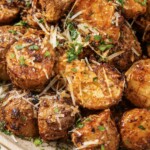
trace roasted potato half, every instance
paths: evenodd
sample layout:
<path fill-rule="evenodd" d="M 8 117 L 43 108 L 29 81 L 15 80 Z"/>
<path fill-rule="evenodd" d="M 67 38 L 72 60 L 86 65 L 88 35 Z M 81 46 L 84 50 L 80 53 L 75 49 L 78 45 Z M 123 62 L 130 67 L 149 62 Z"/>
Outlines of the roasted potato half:
<path fill-rule="evenodd" d="M 118 43 L 112 50 L 110 50 L 108 58 L 108 62 L 112 64 L 121 71 L 126 71 L 133 63 L 141 58 L 142 52 L 140 44 L 138 41 L 137 37 L 136 37 L 134 32 L 128 24 L 123 24 L 121 28 L 120 37 Z"/>
<path fill-rule="evenodd" d="M 5 57 L 7 52 L 11 45 L 15 42 L 20 38 L 22 37 L 25 31 L 25 29 L 21 27 L 17 26 L 0 26 L 0 80 L 9 80 L 9 77 L 6 70 L 6 57 Z"/>
<path fill-rule="evenodd" d="M 62 99 L 58 99 L 57 97 L 48 95 L 46 95 L 41 97 L 40 98 L 40 105 L 38 115 L 38 121 L 39 131 L 41 138 L 47 141 L 52 140 L 56 140 L 62 138 L 67 137 L 67 133 L 69 128 L 73 126 L 75 120 L 75 116 L 78 111 L 79 110 L 75 107 L 67 103 L 69 102 Z"/>
<path fill-rule="evenodd" d="M 150 106 L 150 88 L 150 75 L 149 77 L 150 69 L 150 59 L 144 59 L 146 60 L 141 60 L 133 64 L 129 70 L 126 73 L 127 86 L 125 94 L 127 99 L 129 100 L 136 106 L 144 108 L 149 108 Z"/>
<path fill-rule="evenodd" d="M 145 13 L 146 11 L 147 5 L 147 1 L 145 0 L 124 0 L 126 1 L 121 1 L 121 6 L 122 4 L 123 9 L 122 11 L 126 18 L 131 19 L 129 18 L 134 18 L 140 15 Z"/>
<path fill-rule="evenodd" d="M 34 0 L 31 9 L 30 9 L 22 15 L 23 20 L 27 21 L 30 26 L 37 28 L 39 23 L 44 23 L 46 20 L 49 23 L 56 22 L 61 18 L 70 7 L 70 6 L 75 0 L 46 0 Z M 45 20 L 44 22 L 40 20 Z M 39 22 L 38 20 L 39 18 Z"/>
<path fill-rule="evenodd" d="M 124 114 L 121 120 L 121 125 L 120 129 L 121 133 L 122 141 L 124 145 L 127 149 L 136 150 L 146 150 L 150 149 L 150 111 L 145 109 L 134 109 L 129 111 Z"/>
<path fill-rule="evenodd" d="M 52 71 L 55 60 L 54 56 L 55 56 L 53 49 L 47 38 L 47 37 L 43 32 L 39 30 L 29 29 L 27 33 L 18 41 L 12 45 L 10 49 L 7 53 L 6 55 L 7 69 L 9 75 L 11 80 L 12 80 L 13 84 L 23 89 L 37 90 L 41 90 L 50 78 L 52 74 Z"/>
<path fill-rule="evenodd" d="M 0 3 L 0 25 L 8 24 L 11 23 L 18 17 L 20 9 L 15 5 L 12 3 L 8 3 L 7 1 L 3 0 L 1 0 Z"/>
<path fill-rule="evenodd" d="M 4 115 L 4 119 L 6 126 L 7 129 L 16 135 L 20 136 L 29 137 L 33 137 L 37 135 L 38 135 L 37 118 L 37 112 L 35 108 L 34 109 L 34 104 L 32 104 L 32 98 L 29 97 L 29 93 L 24 91 L 18 90 L 13 90 L 9 92 L 9 93 L 6 97 L 2 105 L 3 115 Z"/>
<path fill-rule="evenodd" d="M 119 135 L 116 128 L 114 121 L 111 119 L 110 114 L 110 110 L 106 110 L 97 115 L 91 115 L 88 117 L 84 119 L 84 121 L 78 123 L 76 128 L 72 130 L 72 141 L 77 148 L 77 149 L 90 150 L 100 149 L 103 150 L 103 149 L 108 150 L 117 150 L 119 143 Z"/>
<path fill-rule="evenodd" d="M 116 11 L 116 7 L 115 3 L 112 2 L 114 1 L 100 0 L 77 0 L 75 4 L 75 6 L 73 12 L 75 14 L 79 13 L 78 17 L 74 20 L 78 20 L 80 24 L 81 23 L 86 23 L 87 25 L 85 26 L 90 26 L 95 29 L 99 31 L 102 36 L 113 39 L 114 42 L 118 41 L 120 34 L 120 23 L 121 25 L 123 20 L 120 14 Z"/>
<path fill-rule="evenodd" d="M 113 67 L 105 63 L 97 64 L 90 64 L 85 60 L 77 60 L 73 61 L 70 63 L 66 62 L 66 59 L 62 59 L 58 67 L 59 72 L 63 77 L 67 79 L 68 83 L 68 89 L 70 92 L 72 96 L 73 101 L 83 107 L 90 109 L 98 110 L 101 109 L 105 109 L 117 104 L 121 100 L 124 88 L 124 85 L 125 81 L 123 76 Z"/>

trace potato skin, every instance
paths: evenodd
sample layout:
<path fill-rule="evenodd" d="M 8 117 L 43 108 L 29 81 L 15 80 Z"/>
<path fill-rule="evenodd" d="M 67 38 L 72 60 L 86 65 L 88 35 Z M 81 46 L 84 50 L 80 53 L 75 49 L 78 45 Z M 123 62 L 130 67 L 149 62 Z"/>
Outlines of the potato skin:
<path fill-rule="evenodd" d="M 122 141 L 125 147 L 132 150 L 148 150 L 150 147 L 150 111 L 146 109 L 132 109 L 134 110 L 127 111 L 123 116 L 121 120 L 121 124 L 120 128 L 121 132 Z"/>
<path fill-rule="evenodd" d="M 149 108 L 150 106 L 150 97 L 149 99 L 150 91 L 150 75 L 149 77 L 150 69 L 150 59 L 144 59 L 146 60 L 141 60 L 133 64 L 129 70 L 126 73 L 127 86 L 125 94 L 126 98 L 131 101 L 134 105 L 143 108 Z"/>
<path fill-rule="evenodd" d="M 134 35 L 134 31 L 126 24 L 123 24 L 121 28 L 121 31 L 120 38 L 117 45 L 110 51 L 109 55 L 116 53 L 120 51 L 122 51 L 124 52 L 120 55 L 116 57 L 111 60 L 108 60 L 110 64 L 112 64 L 118 69 L 121 71 L 126 71 L 133 63 L 141 58 L 142 52 L 140 44 L 138 41 L 137 37 Z"/>
<path fill-rule="evenodd" d="M 117 150 L 119 143 L 119 135 L 117 131 L 117 129 L 114 122 L 110 117 L 110 110 L 106 110 L 97 115 L 91 115 L 82 122 L 79 124 L 82 124 L 82 127 L 74 129 L 72 135 L 72 141 L 77 148 L 83 147 L 85 142 L 92 141 L 98 140 L 98 142 L 97 143 L 92 145 L 92 144 L 87 146 L 82 149 L 85 150 L 90 150 L 101 149 L 102 145 L 104 146 L 105 150 Z"/>
<path fill-rule="evenodd" d="M 55 54 L 51 45 L 48 41 L 45 35 L 42 31 L 38 30 L 30 29 L 20 40 L 12 45 L 10 49 L 7 53 L 6 55 L 7 69 L 8 73 L 13 84 L 23 89 L 37 90 L 38 91 L 44 88 L 44 86 L 48 81 L 52 74 L 52 71 L 55 60 L 54 58 Z M 18 51 L 17 48 L 15 48 L 19 46 L 21 46 L 21 47 Z M 15 55 L 13 59 L 11 56 L 11 54 Z M 23 46 L 26 45 L 28 46 Z"/>
<path fill-rule="evenodd" d="M 62 99 L 52 98 L 51 97 L 46 95 L 46 96 L 41 97 L 40 100 L 41 101 L 38 114 L 38 121 L 39 131 L 41 138 L 47 141 L 54 140 L 55 140 L 66 137 L 68 129 L 74 124 L 75 118 L 74 107 Z M 58 115 L 58 120 L 57 118 Z"/>
<path fill-rule="evenodd" d="M 81 15 L 78 16 L 78 19 L 82 19 L 82 22 L 87 24 L 95 28 L 99 31 L 102 36 L 113 39 L 114 42 L 117 42 L 119 38 L 120 34 L 120 26 L 122 23 L 122 19 L 121 15 L 117 12 L 118 15 L 120 16 L 118 22 L 118 26 L 116 26 L 113 22 L 112 24 L 114 16 L 115 18 L 116 9 L 115 11 L 116 7 L 115 4 L 111 1 L 108 2 L 107 0 L 78 0 L 74 8 L 74 14 L 78 12 L 83 11 Z"/>
<path fill-rule="evenodd" d="M 6 126 L 7 129 L 16 135 L 20 136 L 29 137 L 33 137 L 38 135 L 37 119 L 35 115 L 36 115 L 35 112 L 37 110 L 34 110 L 33 105 L 29 104 L 26 100 L 23 99 L 27 99 L 29 93 L 25 93 L 22 91 L 18 91 L 14 90 L 10 92 L 9 93 L 7 97 L 6 97 L 2 106 L 4 117 L 4 119 Z M 23 94 L 25 96 L 18 96 L 18 94 L 17 93 L 21 94 L 19 95 Z M 4 104 L 7 100 L 9 102 L 5 104 Z"/>
<path fill-rule="evenodd" d="M 17 39 L 21 38 L 25 31 L 25 29 L 21 27 L 17 26 L 0 26 L 0 80 L 9 80 L 9 77 L 6 70 L 6 57 L 5 57 L 8 50 L 13 43 L 17 41 Z"/>
<path fill-rule="evenodd" d="M 142 4 L 143 0 L 136 1 L 134 0 L 125 0 L 123 6 L 123 12 L 125 16 L 125 17 L 129 19 L 134 18 L 140 15 L 145 13 L 146 12 L 147 4 L 145 3 L 144 5 Z"/>
<path fill-rule="evenodd" d="M 62 59 L 58 67 L 59 72 L 63 77 L 67 79 L 69 83 L 67 87 L 71 94 L 71 92 L 72 92 L 75 98 L 75 102 L 79 105 L 85 108 L 95 110 L 110 108 L 110 107 L 115 105 L 118 104 L 122 97 L 122 96 L 124 89 L 124 82 L 125 84 L 124 76 L 119 73 L 115 68 L 106 63 L 102 63 L 98 65 L 96 64 L 92 64 L 90 65 L 92 69 L 92 70 L 89 69 L 85 61 L 86 60 L 76 60 L 69 63 Z"/>
<path fill-rule="evenodd" d="M 5 0 L 1 0 L 0 5 L 0 25 L 8 24 L 13 22 L 18 16 L 20 9 L 15 5 L 11 3 L 7 3 Z"/>

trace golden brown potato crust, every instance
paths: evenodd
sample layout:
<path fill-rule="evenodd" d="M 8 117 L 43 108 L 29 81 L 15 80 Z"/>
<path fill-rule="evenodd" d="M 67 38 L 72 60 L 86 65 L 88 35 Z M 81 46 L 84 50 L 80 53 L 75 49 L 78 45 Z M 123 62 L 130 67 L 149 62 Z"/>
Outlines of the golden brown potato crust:
<path fill-rule="evenodd" d="M 148 150 L 150 147 L 150 111 L 145 109 L 134 109 L 129 111 L 124 114 L 121 120 L 121 135 L 124 146 L 129 149 L 136 150 Z"/>
<path fill-rule="evenodd" d="M 6 70 L 6 57 L 5 57 L 7 52 L 11 45 L 15 42 L 20 38 L 21 38 L 25 31 L 26 30 L 21 27 L 15 26 L 1 26 L 0 29 L 0 80 L 9 80 L 9 77 Z"/>
<path fill-rule="evenodd" d="M 18 16 L 20 9 L 14 5 L 10 3 L 10 4 L 6 2 L 3 0 L 1 1 L 0 2 L 0 25 L 7 24 L 8 24 L 15 20 Z"/>
<path fill-rule="evenodd" d="M 124 0 L 126 1 L 122 1 L 124 2 L 123 7 L 123 13 L 124 13 L 126 18 L 134 18 L 140 15 L 145 13 L 146 11 L 146 7 L 147 5 L 145 0 L 136 0 L 138 1 L 134 0 Z"/>
<path fill-rule="evenodd" d="M 105 64 L 102 63 L 98 65 L 94 64 L 91 64 L 91 68 L 90 70 L 88 66 L 85 61 L 86 60 L 76 60 L 70 63 L 65 62 L 65 58 L 61 63 L 60 61 L 59 69 L 58 69 L 61 75 L 68 80 L 68 89 L 74 98 L 75 102 L 83 107 L 90 109 L 98 110 L 99 109 L 105 109 L 117 104 L 121 100 L 124 88 L 124 82 L 125 84 L 124 78 L 115 68 L 109 65 L 104 63 Z"/>
<path fill-rule="evenodd" d="M 124 24 L 123 26 L 122 24 L 120 38 L 117 45 L 111 50 L 109 55 L 121 52 L 122 53 L 118 56 L 108 61 L 121 71 L 126 71 L 135 61 L 139 60 L 142 54 L 142 52 L 140 44 L 134 33 L 134 32 L 128 25 Z"/>
<path fill-rule="evenodd" d="M 82 148 L 84 150 L 91 150 L 100 149 L 102 150 L 102 148 L 106 150 L 117 150 L 119 143 L 119 135 L 116 128 L 114 121 L 110 118 L 110 111 L 108 110 L 106 110 L 104 111 L 98 115 L 92 115 L 85 119 L 84 120 L 84 121 L 80 123 L 80 128 L 76 128 L 73 130 L 72 139 L 72 140 L 74 144 L 78 149 Z"/>
<path fill-rule="evenodd" d="M 149 73 L 150 75 L 150 59 L 144 59 L 146 60 L 141 60 L 135 63 L 131 67 L 126 73 L 127 85 L 126 92 L 125 94 L 128 100 L 129 100 L 135 105 L 139 107 L 149 108 L 150 106 L 150 96 L 150 78 Z"/>
<path fill-rule="evenodd" d="M 48 22 L 54 22 L 58 21 L 61 17 L 62 16 L 63 16 L 66 11 L 66 9 L 67 11 L 71 3 L 72 3 L 76 0 L 39 0 L 39 3 L 41 6 L 43 14 Z"/>
<path fill-rule="evenodd" d="M 41 31 L 30 29 L 20 40 L 12 45 L 10 49 L 7 53 L 6 58 L 7 66 L 7 70 L 11 80 L 12 80 L 13 84 L 23 89 L 37 90 L 41 90 L 50 78 L 52 74 L 52 71 L 55 60 L 54 57 L 55 55 L 52 47 L 44 33 Z"/>
<path fill-rule="evenodd" d="M 117 41 L 119 38 L 120 31 L 119 27 L 120 21 L 119 21 L 121 16 L 117 13 L 115 11 L 115 4 L 111 1 L 108 2 L 107 0 L 77 0 L 77 2 L 74 9 L 74 13 L 76 13 L 82 11 L 82 14 L 77 18 L 82 20 L 80 21 L 88 24 L 95 28 L 99 31 L 101 35 L 110 37 L 111 38 L 115 41 Z M 117 15 L 117 25 L 118 23 L 117 27 L 113 22 L 116 18 Z"/>
<path fill-rule="evenodd" d="M 35 111 L 33 107 L 34 106 L 27 102 L 28 97 L 27 93 L 20 91 L 19 91 L 13 90 L 15 91 L 11 91 L 7 97 L 6 97 L 2 106 L 3 106 L 4 120 L 6 124 L 6 128 L 10 131 L 16 135 L 28 137 L 33 137 L 37 135 L 38 135 L 37 120 L 35 115 L 36 115 Z"/>
<path fill-rule="evenodd" d="M 52 98 L 49 96 L 47 95 L 40 98 L 41 102 L 40 104 L 38 116 L 38 123 L 40 136 L 45 140 L 55 140 L 66 137 L 67 135 L 67 130 L 73 125 L 75 120 L 74 107 L 66 103 L 65 101 Z"/>

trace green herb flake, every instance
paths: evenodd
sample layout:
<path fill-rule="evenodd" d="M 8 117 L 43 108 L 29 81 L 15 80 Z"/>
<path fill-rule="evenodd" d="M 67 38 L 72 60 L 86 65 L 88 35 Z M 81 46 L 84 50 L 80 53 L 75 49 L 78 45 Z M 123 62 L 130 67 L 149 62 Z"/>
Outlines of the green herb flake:
<path fill-rule="evenodd" d="M 70 35 L 72 40 L 76 40 L 78 36 L 78 33 L 76 29 L 75 28 L 73 23 L 69 22 L 67 26 L 68 30 L 69 28 Z"/>
<path fill-rule="evenodd" d="M 76 43 L 75 44 L 71 44 L 69 50 L 67 52 L 67 56 L 68 62 L 72 62 L 74 60 L 78 59 L 78 55 L 83 51 L 83 47 L 82 44 Z"/>
<path fill-rule="evenodd" d="M 84 126 L 83 122 L 82 124 L 80 117 L 76 122 L 76 127 L 79 128 L 83 128 Z"/>
<path fill-rule="evenodd" d="M 39 18 L 39 23 L 44 23 L 44 19 L 42 17 L 40 20 Z"/>
<path fill-rule="evenodd" d="M 99 41 L 101 40 L 101 36 L 99 35 L 95 35 L 94 38 L 94 40 Z"/>
<path fill-rule="evenodd" d="M 14 47 L 18 50 L 22 50 L 23 48 L 23 46 L 21 45 L 17 45 Z"/>
<path fill-rule="evenodd" d="M 104 51 L 110 49 L 114 47 L 112 44 L 109 44 L 105 45 L 107 44 L 103 44 L 99 46 L 99 50 Z"/>
<path fill-rule="evenodd" d="M 117 0 L 121 5 L 122 7 L 124 4 L 124 0 Z"/>
<path fill-rule="evenodd" d="M 90 35 L 87 35 L 85 38 L 85 42 L 88 42 L 90 39 Z"/>
<path fill-rule="evenodd" d="M 36 145 L 34 146 L 39 146 L 43 143 L 41 139 L 39 138 L 34 139 L 34 142 L 32 142 Z"/>
<path fill-rule="evenodd" d="M 47 50 L 44 54 L 45 57 L 50 57 L 50 52 L 48 51 Z"/>
<path fill-rule="evenodd" d="M 101 131 L 105 131 L 106 130 L 104 126 L 98 126 L 98 129 Z"/>
<path fill-rule="evenodd" d="M 99 81 L 98 80 L 98 77 L 94 77 L 93 80 L 95 82 Z"/>
<path fill-rule="evenodd" d="M 17 33 L 17 31 L 15 30 L 8 30 L 8 32 L 14 35 L 18 34 Z"/>
<path fill-rule="evenodd" d="M 54 110 L 55 113 L 58 113 L 59 112 L 59 108 L 57 107 L 55 107 Z"/>
<path fill-rule="evenodd" d="M 101 150 L 105 150 L 105 149 L 104 145 L 101 145 Z"/>
<path fill-rule="evenodd" d="M 15 58 L 15 54 L 13 53 L 11 53 L 10 56 L 11 59 Z"/>
<path fill-rule="evenodd" d="M 28 23 L 24 21 L 21 21 L 15 24 L 17 26 L 28 26 Z"/>
<path fill-rule="evenodd" d="M 77 69 L 75 68 L 70 69 L 74 72 L 77 72 Z"/>
<path fill-rule="evenodd" d="M 32 45 L 28 47 L 30 48 L 28 49 L 33 50 L 39 50 L 39 46 L 35 45 Z"/>
<path fill-rule="evenodd" d="M 30 1 L 26 1 L 26 5 L 25 3 L 26 7 L 30 8 L 29 7 L 31 6 L 31 2 Z"/>
<path fill-rule="evenodd" d="M 83 121 L 86 122 L 90 122 L 92 120 L 89 118 L 87 118 Z"/>
<path fill-rule="evenodd" d="M 136 2 L 142 5 L 142 6 L 146 6 L 147 2 L 147 0 L 142 0 L 144 1 L 139 0 L 135 0 L 135 2 Z"/>
<path fill-rule="evenodd" d="M 144 126 L 140 125 L 137 127 L 142 130 L 146 130 L 146 128 Z"/>
<path fill-rule="evenodd" d="M 19 58 L 19 62 L 21 66 L 24 66 L 25 64 L 25 60 L 24 56 L 22 56 Z"/>

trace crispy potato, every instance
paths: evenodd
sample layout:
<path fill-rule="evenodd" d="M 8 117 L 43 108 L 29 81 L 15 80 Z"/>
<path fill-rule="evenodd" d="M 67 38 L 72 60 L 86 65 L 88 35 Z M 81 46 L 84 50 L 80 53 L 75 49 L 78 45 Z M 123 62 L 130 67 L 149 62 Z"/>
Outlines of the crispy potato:
<path fill-rule="evenodd" d="M 124 24 L 121 28 L 121 33 L 120 38 L 118 43 L 109 53 L 109 55 L 113 55 L 118 53 L 121 52 L 121 54 L 120 55 L 115 57 L 111 59 L 108 59 L 108 61 L 121 71 L 125 71 L 136 61 L 141 58 L 142 51 L 141 48 L 140 43 L 139 43 L 137 38 L 132 30 L 128 25 Z"/>
<path fill-rule="evenodd" d="M 81 15 L 78 16 L 77 19 L 80 19 L 82 23 L 85 23 L 95 28 L 99 31 L 101 35 L 111 38 L 115 41 L 118 41 L 120 34 L 120 29 L 119 27 L 122 22 L 121 15 L 114 9 L 116 8 L 115 4 L 111 1 L 108 2 L 107 0 L 92 0 L 94 1 L 88 0 L 77 0 L 74 9 L 74 13 L 82 12 Z"/>
<path fill-rule="evenodd" d="M 37 135 L 38 135 L 37 118 L 36 113 L 37 113 L 33 105 L 30 101 L 31 98 L 29 97 L 29 93 L 23 91 L 13 90 L 14 91 L 10 91 L 8 95 L 5 99 L 3 105 L 2 103 L 2 107 L 4 115 L 4 120 L 6 124 L 6 128 L 10 131 L 16 135 L 28 137 L 33 137 Z"/>
<path fill-rule="evenodd" d="M 109 65 L 104 63 L 98 64 L 91 64 L 91 68 L 89 69 L 88 65 L 86 64 L 85 60 L 76 60 L 70 63 L 66 62 L 66 59 L 63 59 L 58 66 L 59 73 L 65 78 L 68 80 L 68 89 L 72 95 L 74 102 L 86 108 L 91 109 L 97 110 L 101 109 L 105 109 L 117 104 L 121 100 L 124 88 L 124 82 L 125 84 L 124 78 L 115 68 Z"/>
<path fill-rule="evenodd" d="M 13 84 L 23 89 L 37 90 L 41 90 L 50 78 L 52 74 L 52 71 L 55 60 L 54 57 L 55 55 L 52 47 L 44 33 L 41 31 L 30 29 L 20 40 L 12 45 L 10 49 L 7 53 L 6 55 L 7 69 L 8 73 Z"/>
<path fill-rule="evenodd" d="M 72 140 L 77 149 L 90 150 L 100 149 L 111 150 L 117 150 L 119 143 L 119 135 L 116 128 L 114 121 L 111 119 L 109 110 L 106 110 L 104 111 L 98 115 L 91 115 L 83 121 L 77 124 L 77 128 L 73 129 L 72 138 Z"/>
<path fill-rule="evenodd" d="M 40 4 L 42 9 L 43 15 L 46 19 L 46 21 L 51 22 L 55 22 L 59 20 L 64 14 L 71 4 L 72 3 L 76 0 L 39 0 L 39 4 Z"/>
<path fill-rule="evenodd" d="M 33 3 L 34 4 L 32 8 L 31 6 L 31 10 L 30 8 L 26 13 L 23 13 L 22 18 L 27 21 L 29 25 L 35 28 L 37 28 L 38 27 L 37 22 L 38 21 L 34 18 L 36 17 L 40 20 L 41 19 L 47 21 L 49 23 L 53 22 L 57 22 L 65 13 L 69 8 L 70 6 L 75 0 L 60 0 L 62 1 L 58 0 L 34 0 Z"/>
<path fill-rule="evenodd" d="M 150 149 L 150 111 L 145 109 L 134 109 L 129 111 L 124 114 L 121 120 L 121 133 L 122 141 L 125 147 L 129 149 L 136 150 L 146 150 Z"/>
<path fill-rule="evenodd" d="M 150 87 L 150 75 L 149 77 L 150 69 L 150 59 L 144 59 L 146 60 L 141 60 L 133 64 L 133 66 L 127 71 L 125 75 L 126 75 L 127 83 L 126 93 L 125 94 L 128 100 L 129 100 L 136 106 L 144 108 L 149 108 L 150 106 Z"/>
<path fill-rule="evenodd" d="M 13 4 L 12 3 L 8 3 L 4 0 L 1 0 L 0 3 L 0 25 L 12 23 L 18 16 L 20 9 Z"/>
<path fill-rule="evenodd" d="M 123 11 L 122 11 L 124 14 L 126 18 L 131 19 L 129 18 L 134 18 L 140 15 L 145 13 L 146 12 L 147 4 L 145 0 L 127 0 L 123 1 Z"/>
<path fill-rule="evenodd" d="M 67 103 L 68 100 L 66 101 L 62 99 L 59 100 L 58 98 L 51 96 L 46 95 L 40 98 L 40 104 L 38 116 L 38 123 L 40 136 L 45 140 L 55 140 L 66 137 L 68 129 L 73 125 L 75 120 L 76 108 L 73 106 Z"/>
<path fill-rule="evenodd" d="M 148 0 L 147 3 L 147 9 L 145 14 L 141 16 L 138 17 L 135 21 L 135 25 L 134 26 L 137 32 L 143 35 L 142 40 L 145 42 L 149 42 L 150 40 L 150 0 Z"/>
<path fill-rule="evenodd" d="M 9 80 L 9 77 L 6 70 L 6 60 L 5 56 L 7 52 L 11 45 L 15 42 L 20 38 L 21 38 L 25 31 L 26 30 L 21 27 L 15 26 L 0 26 L 0 80 Z"/>

